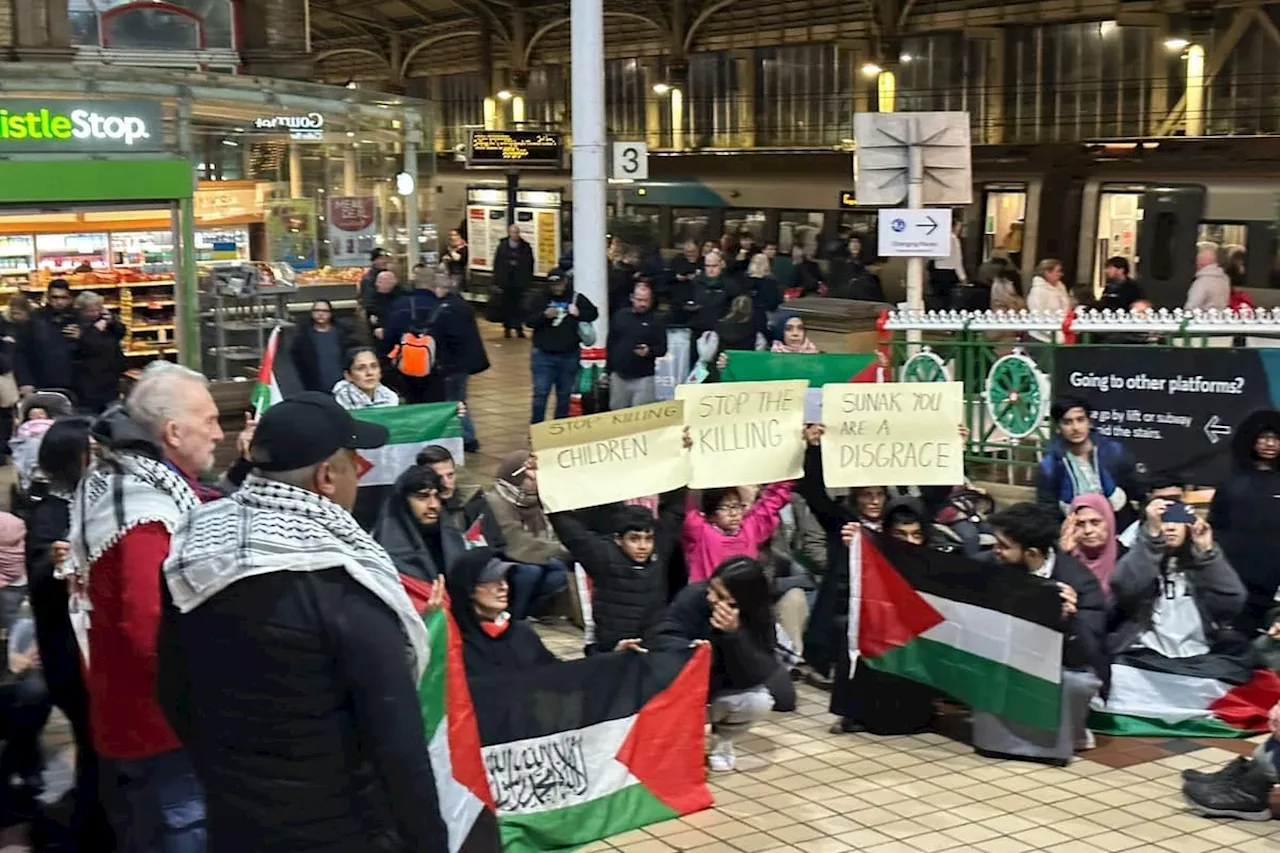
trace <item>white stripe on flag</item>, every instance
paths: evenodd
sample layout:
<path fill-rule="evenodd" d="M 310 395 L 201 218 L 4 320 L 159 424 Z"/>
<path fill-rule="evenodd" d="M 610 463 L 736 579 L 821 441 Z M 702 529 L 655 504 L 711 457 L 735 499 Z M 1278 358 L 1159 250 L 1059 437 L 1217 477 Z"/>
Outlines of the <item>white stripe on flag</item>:
<path fill-rule="evenodd" d="M 472 792 L 456 779 L 453 772 L 448 737 L 448 719 L 443 717 L 439 723 L 429 745 L 429 753 L 435 780 L 439 810 L 449 834 L 448 843 L 449 853 L 457 853 L 470 833 L 476 820 L 485 806 Z"/>
<path fill-rule="evenodd" d="M 1210 706 L 1233 688 L 1222 682 L 1201 676 L 1187 676 L 1148 670 L 1123 664 L 1115 664 L 1112 668 L 1110 695 L 1105 705 L 1095 699 L 1094 707 L 1107 713 L 1156 719 L 1169 723 L 1178 723 L 1193 719 L 1207 719 L 1213 716 Z"/>
<path fill-rule="evenodd" d="M 392 485 L 403 472 L 413 465 L 417 453 L 423 448 L 430 445 L 438 445 L 448 449 L 458 466 L 462 466 L 464 461 L 463 440 L 461 436 L 457 436 L 400 444 L 390 444 L 380 448 L 356 451 L 360 456 L 373 466 L 359 481 L 360 486 L 371 486 Z"/>
<path fill-rule="evenodd" d="M 574 563 L 574 577 L 579 596 L 580 607 L 584 622 L 584 630 L 583 643 L 585 647 L 595 643 L 595 630 L 593 604 L 591 587 L 588 576 L 580 563 Z"/>
<path fill-rule="evenodd" d="M 640 783 L 615 757 L 628 736 L 637 716 L 633 715 L 627 718 L 607 721 L 580 729 L 558 732 L 547 736 L 486 746 L 483 753 L 487 776 L 500 815 L 544 812 L 583 804 Z"/>
<path fill-rule="evenodd" d="M 1038 624 L 998 611 L 921 592 L 922 597 L 947 620 L 925 632 L 922 637 L 1013 668 L 1032 676 L 1056 684 L 1061 680 L 1061 634 Z"/>
<path fill-rule="evenodd" d="M 849 675 L 851 680 L 854 676 L 860 655 L 860 614 L 862 575 L 862 533 L 860 527 L 856 529 L 849 548 L 849 596 L 848 609 Z"/>

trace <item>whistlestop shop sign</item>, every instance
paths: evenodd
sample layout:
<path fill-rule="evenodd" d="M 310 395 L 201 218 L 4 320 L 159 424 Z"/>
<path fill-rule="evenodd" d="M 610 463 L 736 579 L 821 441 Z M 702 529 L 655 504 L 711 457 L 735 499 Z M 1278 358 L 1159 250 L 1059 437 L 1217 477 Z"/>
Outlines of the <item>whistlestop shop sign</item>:
<path fill-rule="evenodd" d="M 156 153 L 164 150 L 163 115 L 160 103 L 145 101 L 111 100 L 85 101 L 53 99 L 0 99 L 0 155 L 33 153 L 44 154 L 69 153 L 111 154 L 126 153 Z"/>

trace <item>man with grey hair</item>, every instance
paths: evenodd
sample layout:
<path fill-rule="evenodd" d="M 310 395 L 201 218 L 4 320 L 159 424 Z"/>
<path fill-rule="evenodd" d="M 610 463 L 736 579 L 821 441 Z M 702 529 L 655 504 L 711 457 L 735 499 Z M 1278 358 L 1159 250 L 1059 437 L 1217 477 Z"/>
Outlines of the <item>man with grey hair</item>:
<path fill-rule="evenodd" d="M 125 328 L 106 307 L 102 297 L 93 291 L 82 291 L 75 297 L 74 306 L 77 315 L 79 332 L 74 361 L 75 369 L 73 386 L 79 407 L 88 414 L 97 414 L 119 399 L 119 381 L 127 366 L 120 344 L 125 334 Z"/>
<path fill-rule="evenodd" d="M 1230 279 L 1219 263 L 1219 249 L 1217 245 L 1209 243 L 1199 244 L 1196 259 L 1196 273 L 1188 291 L 1185 309 L 1190 310 L 1198 309 L 1205 310 L 1213 309 L 1224 310 L 1229 307 L 1231 292 Z"/>
<path fill-rule="evenodd" d="M 205 846 L 203 795 L 185 749 L 156 702 L 157 640 L 161 611 L 160 569 L 170 550 L 170 539 L 182 518 L 212 493 L 196 491 L 198 475 L 210 468 L 216 443 L 223 438 L 216 407 L 202 375 L 177 364 L 160 363 L 150 366 L 132 390 L 124 407 L 112 409 L 93 425 L 100 455 L 73 495 L 69 538 L 74 579 L 70 613 L 85 667 L 93 742 L 101 758 L 103 804 L 117 833 L 120 851 L 200 852 Z"/>
<path fill-rule="evenodd" d="M 327 394 L 309 391 L 266 410 L 249 449 L 256 470 L 232 497 L 198 507 L 179 524 L 163 574 L 172 605 L 166 609 L 160 636 L 160 697 L 205 786 L 209 818 L 209 849 L 215 853 L 347 853 L 364 850 L 445 853 L 450 846 L 439 808 L 417 689 L 427 661 L 427 633 L 390 557 L 349 515 L 359 484 L 358 451 L 382 446 L 388 438 L 386 427 L 354 419 Z M 429 590 L 429 605 L 442 603 L 442 583 Z"/>

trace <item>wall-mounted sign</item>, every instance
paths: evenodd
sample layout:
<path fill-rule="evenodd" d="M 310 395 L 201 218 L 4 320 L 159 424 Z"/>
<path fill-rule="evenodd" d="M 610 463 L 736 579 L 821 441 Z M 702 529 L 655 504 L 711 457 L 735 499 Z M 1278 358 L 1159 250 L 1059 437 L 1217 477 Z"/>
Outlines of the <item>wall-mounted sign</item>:
<path fill-rule="evenodd" d="M 163 114 L 160 103 L 144 101 L 95 101 L 48 99 L 9 99 L 0 97 L 0 154 L 29 153 L 149 153 L 164 151 Z"/>
<path fill-rule="evenodd" d="M 500 131 L 472 130 L 468 155 L 468 168 L 513 168 L 526 167 L 559 168 L 562 162 L 563 147 L 561 134 L 551 132 L 527 131 Z"/>
<path fill-rule="evenodd" d="M 290 139 L 294 141 L 323 141 L 325 118 L 321 113 L 312 112 L 305 115 L 287 115 L 268 117 L 261 117 L 255 120 L 254 125 L 255 129 L 271 131 L 288 131 Z"/>

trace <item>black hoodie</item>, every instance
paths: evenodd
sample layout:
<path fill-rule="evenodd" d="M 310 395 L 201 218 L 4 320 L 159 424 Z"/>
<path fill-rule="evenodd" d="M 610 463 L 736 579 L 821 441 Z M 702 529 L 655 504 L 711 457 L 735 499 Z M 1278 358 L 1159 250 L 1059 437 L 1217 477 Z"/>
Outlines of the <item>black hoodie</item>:
<path fill-rule="evenodd" d="M 423 581 L 432 581 L 441 574 L 446 574 L 454 563 L 467 549 L 461 530 L 457 530 L 444 508 L 434 529 L 425 527 L 418 522 L 407 503 L 408 496 L 417 490 L 422 479 L 414 467 L 399 476 L 385 501 L 371 532 L 372 537 L 388 552 L 400 573 Z M 428 542 L 431 536 L 439 537 L 435 543 Z"/>
<path fill-rule="evenodd" d="M 1216 491 L 1210 508 L 1209 518 L 1218 544 L 1246 587 L 1247 597 L 1245 608 L 1234 627 L 1246 633 L 1269 627 L 1265 622 L 1268 609 L 1274 605 L 1274 596 L 1280 584 L 1280 555 L 1275 546 L 1276 519 L 1280 516 L 1280 470 L 1275 466 L 1265 469 L 1258 468 L 1254 447 L 1258 436 L 1266 430 L 1280 434 L 1280 411 L 1260 410 L 1249 415 L 1238 428 L 1232 446 L 1236 470 Z"/>
<path fill-rule="evenodd" d="M 578 353 L 580 341 L 578 325 L 583 322 L 592 323 L 598 318 L 598 310 L 589 299 L 575 292 L 571 282 L 566 282 L 565 291 L 559 295 L 552 295 L 549 290 L 539 292 L 532 297 L 529 317 L 526 324 L 533 330 L 532 345 L 543 353 L 557 354 Z M 548 307 L 556 307 L 561 312 L 554 318 L 548 318 L 545 313 Z M 567 314 L 569 304 L 576 304 L 579 312 L 577 317 Z"/>
<path fill-rule="evenodd" d="M 446 580 L 452 613 L 462 639 L 465 670 L 469 678 L 526 670 L 532 667 L 558 662 L 557 658 L 546 648 L 533 628 L 524 622 L 510 621 L 502 633 L 494 637 L 485 632 L 472 604 L 472 595 L 481 572 L 492 559 L 499 558 L 499 552 L 490 548 L 478 548 L 466 552 L 452 566 Z"/>

